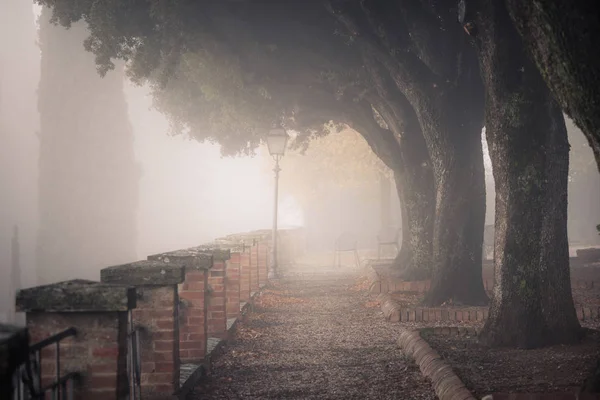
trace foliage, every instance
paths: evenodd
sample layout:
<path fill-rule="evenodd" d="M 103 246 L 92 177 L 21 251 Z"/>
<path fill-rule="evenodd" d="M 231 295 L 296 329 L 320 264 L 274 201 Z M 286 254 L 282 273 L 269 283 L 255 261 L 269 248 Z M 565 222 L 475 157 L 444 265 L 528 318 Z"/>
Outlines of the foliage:
<path fill-rule="evenodd" d="M 187 132 L 196 139 L 221 143 L 224 153 L 252 153 L 272 124 L 293 120 L 297 110 L 310 97 L 305 94 L 318 86 L 327 87 L 330 93 L 341 94 L 358 79 L 360 66 L 357 55 L 349 52 L 343 36 L 334 34 L 336 21 L 328 14 L 321 1 L 303 2 L 253 1 L 245 2 L 201 2 L 189 0 L 144 1 L 36 0 L 41 4 L 52 8 L 54 21 L 68 27 L 81 18 L 88 23 L 91 33 L 84 46 L 95 54 L 99 73 L 104 74 L 114 67 L 114 59 L 127 60 L 128 74 L 134 82 L 152 84 L 156 108 L 169 116 L 173 133 Z M 323 119 L 314 119 L 303 126 L 293 126 L 308 137 L 322 129 Z"/>
<path fill-rule="evenodd" d="M 318 137 L 312 140 L 310 147 L 306 149 L 292 147 L 280 161 L 281 168 L 285 173 L 285 179 L 281 179 L 281 189 L 283 193 L 288 193 L 302 203 L 308 202 L 323 192 L 323 188 L 334 186 L 353 187 L 359 187 L 365 184 L 379 180 L 382 175 L 392 178 L 392 172 L 373 152 L 359 133 L 349 128 L 339 131 L 335 131 L 326 136 Z M 272 160 L 265 150 L 265 169 L 272 168 Z"/>

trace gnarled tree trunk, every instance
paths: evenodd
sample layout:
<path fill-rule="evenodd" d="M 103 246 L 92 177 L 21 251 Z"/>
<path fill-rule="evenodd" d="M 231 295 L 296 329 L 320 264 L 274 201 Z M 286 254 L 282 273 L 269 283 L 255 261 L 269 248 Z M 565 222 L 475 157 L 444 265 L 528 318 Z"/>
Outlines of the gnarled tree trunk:
<path fill-rule="evenodd" d="M 534 65 L 528 59 L 502 0 L 488 0 L 479 4 L 476 22 L 480 64 L 486 92 L 486 134 L 492 161 L 496 192 L 495 229 L 495 286 L 489 317 L 481 334 L 482 341 L 491 345 L 529 348 L 554 343 L 567 343 L 578 338 L 580 328 L 574 310 L 570 287 L 566 222 L 568 159 L 568 143 L 562 114 Z"/>
<path fill-rule="evenodd" d="M 392 265 L 392 273 L 403 280 L 420 280 L 430 278 L 432 270 L 433 231 L 435 212 L 434 184 L 432 168 L 428 151 L 415 111 L 404 95 L 394 88 L 392 82 L 385 78 L 380 69 L 374 62 L 367 62 L 368 67 L 375 79 L 378 96 L 371 98 L 372 104 L 383 118 L 398 143 L 398 149 L 392 164 L 402 215 L 402 241 L 400 250 Z"/>
<path fill-rule="evenodd" d="M 526 47 L 532 55 L 543 77 L 564 110 L 584 132 L 593 150 L 598 167 L 600 170 L 600 52 L 596 51 L 600 37 L 600 5 L 597 1 L 579 0 L 538 0 L 534 1 L 504 0 Z"/>
<path fill-rule="evenodd" d="M 422 136 L 418 130 L 403 136 L 400 146 L 402 169 L 394 172 L 394 176 L 401 205 L 402 217 L 402 241 L 399 253 L 392 265 L 394 273 L 399 277 L 406 280 L 420 280 L 430 278 L 432 267 L 433 231 L 435 204 L 433 176 L 426 147 Z"/>
<path fill-rule="evenodd" d="M 482 281 L 482 248 L 485 219 L 485 183 L 482 147 L 480 135 L 481 127 L 477 122 L 478 117 L 460 109 L 461 105 L 457 98 L 454 102 L 446 100 L 435 105 L 440 114 L 425 107 L 421 110 L 421 123 L 429 143 L 429 150 L 433 160 L 436 192 L 436 203 L 433 248 L 433 275 L 431 287 L 425 298 L 425 304 L 438 305 L 449 301 L 454 303 L 475 305 L 486 304 L 488 300 Z"/>

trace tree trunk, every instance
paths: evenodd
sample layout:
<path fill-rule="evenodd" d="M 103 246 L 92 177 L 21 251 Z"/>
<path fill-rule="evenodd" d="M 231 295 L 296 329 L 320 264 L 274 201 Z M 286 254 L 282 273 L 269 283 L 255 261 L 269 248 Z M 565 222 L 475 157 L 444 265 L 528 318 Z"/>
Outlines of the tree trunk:
<path fill-rule="evenodd" d="M 442 87 L 426 88 L 407 97 L 412 104 L 420 123 L 433 167 L 436 201 L 433 240 L 433 266 L 431 287 L 424 300 L 425 304 L 433 306 L 448 302 L 473 305 L 487 304 L 488 300 L 482 281 L 482 252 L 485 217 L 485 183 L 481 131 L 482 108 L 480 98 L 482 94 L 478 76 L 476 58 L 470 63 L 468 54 L 463 54 L 462 74 L 457 82 L 448 83 Z M 397 76 L 396 83 L 400 88 Z"/>
<path fill-rule="evenodd" d="M 423 137 L 418 133 L 404 135 L 401 144 L 401 155 L 402 170 L 393 171 L 402 213 L 402 241 L 400 250 L 392 266 L 395 275 L 405 280 L 420 280 L 430 278 L 432 269 L 433 229 L 435 206 L 433 176 L 429 161 L 429 158 Z"/>
<path fill-rule="evenodd" d="M 386 68 L 398 90 L 403 93 L 415 112 L 427 147 L 432 166 L 436 196 L 433 244 L 433 275 L 431 288 L 424 301 L 427 305 L 439 305 L 448 301 L 473 305 L 486 304 L 488 300 L 482 281 L 482 252 L 485 217 L 485 183 L 481 135 L 483 110 L 481 100 L 483 91 L 481 87 L 476 58 L 464 43 L 463 50 L 457 55 L 458 66 L 453 66 L 460 71 L 454 79 L 437 80 L 435 84 L 426 80 L 406 81 L 404 74 L 395 61 L 377 51 L 373 52 Z"/>
<path fill-rule="evenodd" d="M 541 238 L 541 251 L 540 264 L 542 287 L 542 307 L 547 325 L 551 333 L 550 343 L 573 343 L 579 340 L 582 332 L 575 310 L 572 294 L 570 274 L 570 265 L 568 231 L 568 186 L 569 164 L 569 149 L 568 136 L 562 111 L 549 92 L 546 104 L 549 115 L 546 122 L 550 125 L 545 143 L 546 159 L 545 169 L 546 177 L 546 189 Z"/>
<path fill-rule="evenodd" d="M 392 166 L 402 214 L 402 241 L 400 250 L 392 265 L 392 273 L 403 280 L 421 280 L 431 277 L 433 241 L 433 228 L 435 213 L 434 180 L 429 154 L 418 119 L 410 103 L 405 96 L 393 87 L 393 82 L 386 80 L 377 66 L 371 62 L 367 62 L 368 68 L 375 78 L 378 92 L 378 96 L 370 99 L 399 144 Z"/>
<path fill-rule="evenodd" d="M 567 343 L 579 335 L 579 326 L 574 309 L 570 290 L 568 248 L 566 237 L 566 205 L 568 162 L 568 146 L 564 121 L 561 113 L 534 65 L 527 59 L 519 37 L 511 22 L 502 0 L 488 0 L 479 4 L 476 23 L 478 28 L 477 39 L 481 69 L 486 91 L 486 133 L 494 174 L 496 193 L 495 226 L 495 285 L 489 317 L 481 334 L 481 340 L 490 345 L 530 348 L 558 342 Z"/>
<path fill-rule="evenodd" d="M 479 125 L 464 119 L 460 122 L 451 118 L 443 118 L 436 124 L 430 114 L 423 113 L 423 118 L 430 127 L 429 136 L 438 140 L 430 145 L 430 153 L 434 151 L 434 172 L 436 184 L 436 206 L 433 245 L 433 276 L 430 290 L 427 294 L 424 303 L 430 305 L 438 305 L 448 302 L 459 304 L 479 305 L 487 304 L 488 299 L 483 286 L 482 277 L 482 249 L 485 218 L 485 185 L 483 157 Z M 452 108 L 447 104 L 440 107 Z"/>
<path fill-rule="evenodd" d="M 536 1 L 504 0 L 526 47 L 532 55 L 543 77 L 563 109 L 584 132 L 593 150 L 598 168 L 600 169 L 600 53 L 594 50 L 600 37 L 600 6 L 597 1 L 579 0 L 540 0 Z"/>

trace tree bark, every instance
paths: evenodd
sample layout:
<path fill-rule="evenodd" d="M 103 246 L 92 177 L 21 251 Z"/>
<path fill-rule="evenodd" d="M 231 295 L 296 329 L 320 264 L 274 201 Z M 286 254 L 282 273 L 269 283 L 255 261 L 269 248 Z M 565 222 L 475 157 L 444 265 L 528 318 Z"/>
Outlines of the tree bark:
<path fill-rule="evenodd" d="M 392 266 L 394 273 L 400 278 L 407 281 L 420 280 L 431 278 L 432 270 L 433 241 L 435 210 L 435 198 L 433 174 L 426 145 L 415 115 L 413 110 L 405 110 L 405 116 L 403 120 L 404 131 L 400 141 L 400 162 L 402 166 L 401 170 L 393 172 L 401 205 L 403 226 L 402 241 L 400 251 Z"/>
<path fill-rule="evenodd" d="M 477 28 L 476 41 L 479 52 L 480 66 L 486 91 L 486 131 L 496 188 L 495 231 L 495 285 L 489 317 L 481 334 L 481 340 L 489 345 L 531 348 L 553 343 L 569 343 L 578 337 L 580 329 L 575 313 L 570 289 L 568 247 L 566 232 L 566 221 L 568 162 L 568 143 L 562 114 L 534 65 L 529 60 L 502 0 L 487 0 L 479 3 L 474 14 Z"/>
<path fill-rule="evenodd" d="M 478 305 L 487 304 L 488 300 L 482 281 L 482 248 L 485 219 L 485 183 L 482 148 L 480 135 L 481 126 L 476 123 L 477 117 L 464 115 L 459 109 L 453 108 L 462 102 L 454 101 L 438 103 L 437 107 L 441 111 L 442 117 L 424 108 L 421 112 L 421 124 L 428 127 L 424 132 L 430 143 L 429 147 L 434 163 L 434 170 L 436 193 L 436 205 L 433 242 L 433 275 L 431 287 L 425 298 L 424 302 L 429 305 L 438 305 L 448 302 L 460 304 Z"/>
<path fill-rule="evenodd" d="M 431 171 L 427 174 L 422 166 L 415 171 L 412 165 L 405 164 L 404 171 L 394 171 L 394 176 L 400 201 L 402 216 L 402 240 L 400 250 L 392 265 L 392 274 L 406 281 L 429 279 L 431 275 L 433 224 L 434 213 L 433 182 Z M 418 179 L 420 171 L 422 179 Z"/>
<path fill-rule="evenodd" d="M 533 57 L 544 79 L 567 115 L 569 115 L 585 134 L 593 150 L 598 168 L 600 169 L 600 53 L 595 50 L 600 39 L 600 5 L 597 1 L 577 0 L 538 0 L 534 1 L 504 0 L 527 49 Z"/>
<path fill-rule="evenodd" d="M 399 152 L 395 163 L 394 176 L 402 213 L 402 241 L 400 250 L 391 267 L 394 275 L 401 279 L 409 281 L 426 279 L 431 277 L 432 268 L 433 228 L 435 213 L 434 180 L 428 150 L 415 111 L 404 95 L 394 88 L 388 77 L 383 76 L 379 66 L 367 60 L 366 64 L 374 78 L 378 95 L 371 98 L 373 105 L 383 118 L 399 144 Z"/>
<path fill-rule="evenodd" d="M 425 304 L 433 306 L 448 302 L 473 305 L 487 304 L 488 300 L 482 281 L 482 250 L 485 219 L 485 183 L 481 135 L 483 110 L 480 99 L 482 94 L 475 56 L 466 51 L 461 56 L 463 70 L 456 82 L 448 82 L 429 87 L 423 82 L 415 81 L 406 86 L 406 82 L 393 66 L 389 72 L 399 90 L 403 88 L 420 124 L 431 161 L 435 190 L 435 201 L 431 287 L 424 300 Z"/>
<path fill-rule="evenodd" d="M 346 29 L 362 53 L 365 65 L 371 60 L 375 60 L 382 65 L 399 91 L 404 94 L 417 115 L 428 149 L 436 185 L 436 213 L 433 246 L 433 285 L 424 302 L 434 306 L 450 301 L 468 304 L 482 304 L 488 301 L 482 282 L 482 250 L 485 215 L 485 193 L 482 148 L 480 136 L 483 111 L 481 102 L 483 91 L 481 87 L 476 58 L 461 34 L 460 26 L 447 23 L 457 14 L 454 7 L 426 7 L 420 2 L 396 2 L 390 4 L 392 9 L 399 12 L 404 21 L 400 21 L 396 13 L 391 17 L 390 9 L 374 2 L 326 2 L 327 9 Z"/>

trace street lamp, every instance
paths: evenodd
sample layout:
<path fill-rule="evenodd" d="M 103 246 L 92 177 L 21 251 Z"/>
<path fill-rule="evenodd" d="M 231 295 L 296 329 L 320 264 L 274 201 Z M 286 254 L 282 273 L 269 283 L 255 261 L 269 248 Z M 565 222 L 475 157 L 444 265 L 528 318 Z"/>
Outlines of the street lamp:
<path fill-rule="evenodd" d="M 270 155 L 275 159 L 275 166 L 274 170 L 275 174 L 274 205 L 274 211 L 272 233 L 272 247 L 271 260 L 268 273 L 268 278 L 272 279 L 277 277 L 277 268 L 278 264 L 277 259 L 277 244 L 278 212 L 278 189 L 279 173 L 281 170 L 279 166 L 279 161 L 285 153 L 285 151 L 288 139 L 288 135 L 285 129 L 281 127 L 272 128 L 267 136 L 267 144 Z"/>

